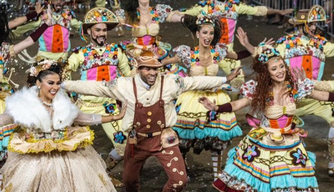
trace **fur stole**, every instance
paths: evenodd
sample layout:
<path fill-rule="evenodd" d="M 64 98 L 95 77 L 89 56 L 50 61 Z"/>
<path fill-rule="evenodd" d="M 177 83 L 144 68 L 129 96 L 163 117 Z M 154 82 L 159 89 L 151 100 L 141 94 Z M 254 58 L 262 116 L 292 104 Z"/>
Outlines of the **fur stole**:
<path fill-rule="evenodd" d="M 7 111 L 10 114 L 14 120 L 15 124 L 19 124 L 27 127 L 36 128 L 40 128 L 44 132 L 51 132 L 51 129 L 57 130 L 62 129 L 73 124 L 74 119 L 78 116 L 79 110 L 71 101 L 63 90 L 59 90 L 52 102 L 53 112 L 53 117 L 51 117 L 49 113 L 38 97 L 38 90 L 36 86 L 29 88 L 29 89 L 25 87 L 11 96 L 7 97 L 6 101 Z"/>

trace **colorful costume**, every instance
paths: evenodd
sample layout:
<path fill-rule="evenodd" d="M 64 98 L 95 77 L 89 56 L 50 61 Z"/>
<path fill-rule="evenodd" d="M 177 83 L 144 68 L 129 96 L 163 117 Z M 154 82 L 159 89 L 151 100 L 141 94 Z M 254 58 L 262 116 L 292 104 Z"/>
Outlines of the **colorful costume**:
<path fill-rule="evenodd" d="M 207 109 L 197 101 L 201 97 L 206 96 L 220 104 L 230 102 L 230 98 L 220 87 L 216 91 L 210 90 L 199 90 L 186 92 L 180 95 L 177 100 L 176 105 L 178 116 L 177 121 L 173 128 L 178 134 L 180 138 L 180 145 L 181 151 L 188 152 L 190 147 L 194 147 L 194 152 L 198 154 L 204 149 L 214 151 L 215 160 L 218 155 L 219 162 L 217 166 L 213 165 L 219 170 L 215 170 L 215 173 L 221 171 L 221 152 L 225 149 L 232 138 L 242 135 L 242 132 L 237 123 L 236 118 L 234 113 L 225 113 L 218 116 L 216 120 L 208 123 L 206 117 Z M 189 76 L 216 76 L 219 68 L 219 63 L 226 55 L 226 47 L 222 44 L 217 44 L 216 47 L 211 47 L 212 64 L 206 67 L 201 66 L 199 59 L 199 52 L 198 47 L 191 49 L 190 47 L 183 45 L 178 47 L 173 50 L 177 56 L 181 59 L 182 63 L 189 68 Z"/>
<path fill-rule="evenodd" d="M 5 113 L 0 116 L 1 126 L 8 124 L 13 123 L 17 126 L 13 134 L 12 133 L 8 147 L 10 152 L 6 163 L 0 172 L 4 175 L 4 191 L 93 191 L 117 192 L 114 187 L 105 171 L 105 166 L 104 162 L 91 145 L 93 144 L 94 134 L 87 126 L 78 126 L 78 124 L 83 125 L 89 125 L 101 123 L 101 115 L 91 115 L 80 113 L 78 108 L 74 105 L 64 92 L 60 91 L 58 92 L 52 102 L 52 107 L 48 108 L 44 106 L 38 96 L 38 90 L 36 86 L 29 89 L 25 88 L 11 96 L 6 100 L 7 108 Z"/>
<path fill-rule="evenodd" d="M 258 116 L 259 119 L 249 118 L 250 125 L 254 127 L 239 144 L 229 152 L 227 162 L 224 170 L 219 179 L 214 182 L 214 187 L 220 191 L 256 191 L 261 192 L 276 191 L 296 191 L 300 192 L 305 191 L 319 191 L 314 169 L 315 163 L 315 156 L 312 152 L 307 152 L 304 147 L 303 141 L 299 134 L 290 132 L 292 124 L 292 120 L 296 110 L 294 95 L 297 91 L 293 90 L 290 94 L 290 102 L 283 106 L 277 104 L 270 101 L 264 113 Z M 252 101 L 257 83 L 252 80 L 245 83 L 241 88 L 242 94 Z M 275 137 L 276 134 L 282 136 L 279 138 Z"/>
<path fill-rule="evenodd" d="M 321 81 L 323 75 L 325 64 L 325 57 L 334 57 L 334 44 L 329 42 L 323 37 L 317 35 L 313 37 L 309 37 L 303 34 L 297 33 L 293 35 L 284 36 L 277 40 L 277 45 L 276 49 L 280 52 L 282 56 L 291 69 L 296 68 L 302 68 L 306 71 L 306 75 L 309 79 Z M 318 101 L 311 99 L 305 99 L 298 102 L 296 114 L 298 116 L 303 116 L 311 114 L 321 117 L 329 123 L 331 127 L 330 129 L 334 129 L 334 118 L 332 115 L 332 107 L 329 105 L 323 105 Z M 306 10 L 305 14 L 298 13 L 296 18 L 301 17 L 298 21 L 304 24 L 303 21 L 304 19 L 306 23 L 313 22 L 324 21 L 326 17 L 323 9 L 319 6 L 314 6 L 310 10 Z M 330 147 L 330 154 L 334 154 L 334 147 Z M 328 167 L 334 169 L 334 158 L 332 164 Z M 329 135 L 329 139 L 334 138 L 334 135 Z M 315 16 L 312 14 L 315 13 Z M 301 16 L 304 14 L 304 17 Z"/>
<path fill-rule="evenodd" d="M 10 46 L 8 43 L 4 42 L 1 44 L 0 51 L 0 71 L 2 78 L 1 80 L 0 78 L 0 114 L 1 114 L 5 111 L 6 107 L 5 102 L 6 97 L 10 95 L 14 92 L 14 90 L 10 84 L 8 78 L 4 76 L 8 70 L 6 67 L 7 64 L 9 59 L 14 56 L 14 53 L 13 46 Z M 0 133 L 0 161 L 2 161 L 6 160 L 7 156 L 7 148 L 10 134 L 13 132 L 12 125 L 7 125 L 9 126 L 2 127 Z"/>
<path fill-rule="evenodd" d="M 158 4 L 154 7 L 150 7 L 150 12 L 152 21 L 149 25 L 145 26 L 139 26 L 134 23 L 132 30 L 132 35 L 133 39 L 128 43 L 126 48 L 128 55 L 132 58 L 138 57 L 142 52 L 142 51 L 149 50 L 155 53 L 157 57 L 161 60 L 169 56 L 169 53 L 172 47 L 169 43 L 165 43 L 160 41 L 160 37 L 158 36 L 160 28 L 160 23 L 164 23 L 165 21 L 169 21 L 171 17 L 172 8 L 168 5 Z M 171 74 L 178 74 L 183 77 L 186 76 L 186 69 L 176 64 L 171 64 L 164 67 L 165 72 Z M 125 14 L 124 10 L 119 10 L 115 12 L 120 19 L 125 21 Z M 141 12 L 137 11 L 138 20 L 140 20 L 140 13 Z"/>
<path fill-rule="evenodd" d="M 46 58 L 56 60 L 60 58 L 64 61 L 66 60 L 71 49 L 70 36 L 70 30 L 73 29 L 79 30 L 81 26 L 82 22 L 78 21 L 75 17 L 74 12 L 68 9 L 63 9 L 60 13 L 52 12 L 52 17 L 53 19 L 52 24 L 43 34 L 39 39 L 39 50 L 37 54 L 38 59 Z M 42 24 L 42 20 L 40 17 L 39 20 L 27 24 L 19 27 L 15 30 L 12 31 L 15 36 L 21 36 L 25 33 L 36 28 Z M 36 62 L 35 60 L 29 61 L 29 56 L 27 61 L 32 63 Z M 46 13 L 44 13 L 45 15 L 41 17 L 46 17 Z"/>
<path fill-rule="evenodd" d="M 111 81 L 120 76 L 128 76 L 132 73 L 128 64 L 128 59 L 123 52 L 124 49 L 119 44 L 107 44 L 102 47 L 98 47 L 91 44 L 85 47 L 77 49 L 68 59 L 68 70 L 75 71 L 80 67 L 81 80 L 86 81 Z M 79 106 L 80 110 L 86 113 L 97 113 L 105 115 L 109 114 L 117 114 L 120 112 L 115 99 L 99 97 L 79 95 L 79 97 L 76 103 Z M 117 140 L 116 134 L 123 134 L 121 127 L 121 120 L 108 123 L 102 124 L 104 130 L 109 138 L 113 143 L 119 155 L 123 156 L 125 147 L 125 140 Z"/>
<path fill-rule="evenodd" d="M 219 19 L 223 23 L 222 30 L 222 36 L 219 43 L 226 43 L 229 52 L 233 52 L 234 33 L 235 33 L 237 22 L 238 17 L 243 14 L 259 16 L 263 16 L 267 14 L 268 9 L 264 6 L 258 6 L 254 7 L 246 5 L 238 0 L 227 0 L 222 2 L 215 0 L 203 0 L 198 2 L 195 6 L 181 13 L 190 15 L 195 16 L 205 13 L 213 16 Z M 219 62 L 220 67 L 222 68 L 225 74 L 230 74 L 232 69 L 239 67 L 241 63 L 240 61 L 226 58 Z M 244 81 L 244 75 L 239 75 L 238 77 L 231 81 L 231 85 L 237 89 L 241 86 Z"/>
<path fill-rule="evenodd" d="M 220 86 L 226 81 L 226 78 L 218 77 L 188 77 L 182 78 L 176 75 L 167 75 L 163 77 L 158 74 L 155 84 L 150 87 L 144 83 L 139 74 L 134 77 L 122 77 L 117 79 L 112 82 L 78 81 L 66 81 L 63 87 L 69 91 L 75 91 L 82 94 L 89 94 L 97 96 L 106 96 L 128 102 L 127 110 L 122 122 L 122 126 L 124 131 L 130 132 L 130 136 L 138 137 L 137 145 L 132 144 L 128 138 L 128 144 L 125 153 L 125 166 L 123 174 L 123 180 L 126 191 L 134 192 L 138 190 L 138 186 L 139 174 L 143 164 L 148 157 L 156 155 L 168 175 L 169 179 L 163 191 L 181 191 L 187 181 L 187 176 L 182 156 L 177 145 L 163 148 L 162 142 L 159 141 L 163 138 L 163 132 L 174 125 L 177 117 L 175 109 L 174 100 L 183 92 L 198 89 L 208 89 Z M 168 140 L 168 142 L 174 143 L 174 139 Z"/>
<path fill-rule="evenodd" d="M 88 45 L 88 46 L 76 49 L 73 54 L 69 57 L 66 69 L 72 71 L 76 71 L 79 67 L 82 81 L 112 81 L 120 76 L 130 76 L 131 72 L 127 57 L 124 52 L 125 48 L 117 44 L 106 44 L 102 46 L 98 46 L 93 44 Z M 120 113 L 115 99 L 99 97 L 79 95 L 79 97 L 76 103 L 80 110 L 87 113 L 96 113 L 105 115 L 116 114 Z M 93 25 L 97 22 L 107 22 L 109 26 L 116 26 L 118 22 L 116 17 L 110 10 L 103 8 L 94 8 L 87 13 L 83 27 L 86 32 L 88 26 Z M 102 126 L 107 135 L 113 143 L 118 155 L 123 156 L 125 148 L 125 137 L 122 139 L 118 139 L 119 134 L 124 136 L 121 127 L 121 121 L 113 121 L 113 122 L 102 124 Z M 103 21 L 103 15 L 107 15 L 106 20 Z M 101 17 L 96 17 L 97 13 Z"/>
<path fill-rule="evenodd" d="M 8 70 L 6 67 L 8 61 L 11 56 L 14 56 L 14 53 L 13 46 L 10 46 L 8 43 L 4 42 L 1 44 L 0 51 L 0 71 L 2 74 L 2 79 L 0 79 L 0 84 L 1 82 L 0 89 L 0 114 L 2 114 L 5 110 L 5 98 L 11 94 L 12 92 L 13 94 L 13 90 L 10 84 L 9 83 L 7 78 L 3 76 Z"/>

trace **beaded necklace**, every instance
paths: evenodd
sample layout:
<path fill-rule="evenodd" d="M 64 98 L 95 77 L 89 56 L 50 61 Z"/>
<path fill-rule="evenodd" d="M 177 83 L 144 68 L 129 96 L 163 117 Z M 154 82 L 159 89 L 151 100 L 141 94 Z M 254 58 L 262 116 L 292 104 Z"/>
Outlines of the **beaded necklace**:
<path fill-rule="evenodd" d="M 105 51 L 100 55 L 94 46 L 92 44 L 81 49 L 84 55 L 84 65 L 91 65 L 89 64 L 96 65 L 105 65 L 103 64 L 112 65 L 116 65 L 116 64 L 118 61 L 118 51 L 119 45 L 117 44 L 106 44 L 105 47 Z M 105 60 L 107 60 L 113 63 L 104 63 Z M 93 67 L 91 66 L 86 66 L 89 67 Z"/>
<path fill-rule="evenodd" d="M 285 81 L 286 86 L 287 90 L 289 93 L 290 101 L 292 102 L 297 98 L 298 94 L 297 90 L 292 88 L 291 83 L 290 85 L 289 81 Z M 266 100 L 267 104 L 272 106 L 273 104 L 274 106 L 274 94 L 272 89 L 268 94 L 268 96 Z"/>
<path fill-rule="evenodd" d="M 316 48 L 321 50 L 322 52 L 323 50 L 323 44 L 324 46 L 327 42 L 327 40 L 323 37 L 319 35 L 316 35 L 316 36 L 310 39 L 310 46 L 316 47 Z"/>
<path fill-rule="evenodd" d="M 151 18 L 153 22 L 157 22 L 159 21 L 159 17 L 158 12 L 151 7 L 149 7 L 149 12 L 151 16 Z M 140 12 L 138 8 L 137 9 L 136 13 L 137 15 L 137 19 L 140 20 Z"/>
<path fill-rule="evenodd" d="M 198 66 L 200 65 L 199 52 L 199 48 L 197 45 L 193 50 L 191 56 L 191 62 Z M 217 53 L 215 49 L 212 45 L 210 48 L 210 50 L 211 48 L 210 53 L 212 57 L 214 62 L 212 63 L 216 64 L 219 63 L 221 59 L 220 59 L 218 51 Z"/>

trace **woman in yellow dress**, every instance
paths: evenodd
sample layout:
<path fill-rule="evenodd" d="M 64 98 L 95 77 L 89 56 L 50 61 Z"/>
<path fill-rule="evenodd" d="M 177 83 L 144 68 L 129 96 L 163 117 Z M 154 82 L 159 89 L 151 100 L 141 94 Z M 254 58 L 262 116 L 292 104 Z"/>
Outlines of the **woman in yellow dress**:
<path fill-rule="evenodd" d="M 218 88 L 214 90 L 190 91 L 181 94 L 177 100 L 176 104 L 178 115 L 177 123 L 173 127 L 180 139 L 180 148 L 184 155 L 188 152 L 190 148 L 194 148 L 194 153 L 200 154 L 203 149 L 211 151 L 212 157 L 214 177 L 217 178 L 221 171 L 223 150 L 226 149 L 232 138 L 242 135 L 242 131 L 237 123 L 236 118 L 234 113 L 229 113 L 219 114 L 215 120 L 207 122 L 206 114 L 207 110 L 203 106 L 198 103 L 198 98 L 206 96 L 220 104 L 230 102 L 230 98 L 222 88 Z M 228 52 L 226 45 L 218 42 L 221 35 L 221 27 L 224 27 L 219 20 L 214 20 L 206 15 L 198 18 L 190 15 L 185 15 L 182 23 L 194 33 L 198 41 L 198 45 L 194 48 L 184 45 L 178 46 L 173 50 L 176 56 L 162 60 L 163 64 L 182 62 L 189 70 L 189 76 L 217 76 L 220 61 L 226 57 L 233 59 L 241 59 L 250 55 L 249 51 L 242 51 L 237 53 L 233 52 Z M 247 46 L 244 42 L 245 32 L 240 28 L 237 36 L 242 44 L 247 48 Z M 235 69 L 240 71 L 240 68 Z"/>
<path fill-rule="evenodd" d="M 298 70 L 294 72 L 296 79 L 293 79 L 288 66 L 280 56 L 280 53 L 273 47 L 262 44 L 260 44 L 252 67 L 257 75 L 255 81 L 251 80 L 245 83 L 241 88 L 244 98 L 217 106 L 209 99 L 204 97 L 199 100 L 209 111 L 208 115 L 213 112 L 216 113 L 235 112 L 250 105 L 252 115 L 256 115 L 257 118 L 248 118 L 248 122 L 253 128 L 240 142 L 236 147 L 230 150 L 226 165 L 223 172 L 212 185 L 219 191 L 297 191 L 295 192 L 308 191 L 313 192 L 319 190 L 314 168 L 315 166 L 315 154 L 306 151 L 303 139 L 305 136 L 305 131 L 295 127 L 293 120 L 296 110 L 296 101 L 307 96 L 319 100 L 324 101 L 333 100 L 333 94 L 314 90 L 314 83 L 303 75 Z"/>
<path fill-rule="evenodd" d="M 73 192 L 77 191 L 88 192 L 93 192 L 97 191 L 104 192 L 116 191 L 105 170 L 106 166 L 103 160 L 91 145 L 93 144 L 94 134 L 87 125 L 99 124 L 121 119 L 125 113 L 125 106 L 120 114 L 116 116 L 102 116 L 99 114 L 83 114 L 71 100 L 64 91 L 60 90 L 61 78 L 61 68 L 55 61 L 49 60 L 44 60 L 29 70 L 30 75 L 28 79 L 28 84 L 36 84 L 29 88 L 25 88 L 7 97 L 6 102 L 7 107 L 5 112 L 0 115 L 0 127 L 9 124 L 13 124 L 17 127 L 11 135 L 8 147 L 9 152 L 7 161 L 1 170 L 4 178 L 3 191 L 64 191 Z"/>

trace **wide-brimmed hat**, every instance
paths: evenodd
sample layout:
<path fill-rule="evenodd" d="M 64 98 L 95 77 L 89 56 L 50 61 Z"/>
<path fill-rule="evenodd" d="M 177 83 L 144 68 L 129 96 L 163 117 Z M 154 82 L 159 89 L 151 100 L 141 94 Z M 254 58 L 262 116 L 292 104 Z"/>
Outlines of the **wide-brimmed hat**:
<path fill-rule="evenodd" d="M 87 12 L 86 16 L 85 14 L 84 22 L 82 25 L 83 30 L 84 34 L 87 34 L 87 29 L 93 25 L 100 23 L 104 23 L 107 25 L 107 29 L 110 30 L 117 26 L 119 22 L 115 14 L 111 11 L 105 8 L 101 7 L 96 7 Z"/>
<path fill-rule="evenodd" d="M 135 59 L 136 65 L 138 68 L 143 66 L 148 67 L 152 67 L 157 68 L 162 67 L 162 65 L 159 61 L 158 58 L 153 52 L 149 51 L 144 51 L 136 58 Z"/>
<path fill-rule="evenodd" d="M 298 25 L 307 23 L 316 22 L 326 21 L 326 15 L 325 11 L 322 7 L 318 5 L 314 5 L 311 9 L 307 9 L 299 10 L 297 13 L 296 17 L 289 19 L 289 23 L 294 25 Z"/>

